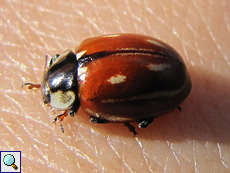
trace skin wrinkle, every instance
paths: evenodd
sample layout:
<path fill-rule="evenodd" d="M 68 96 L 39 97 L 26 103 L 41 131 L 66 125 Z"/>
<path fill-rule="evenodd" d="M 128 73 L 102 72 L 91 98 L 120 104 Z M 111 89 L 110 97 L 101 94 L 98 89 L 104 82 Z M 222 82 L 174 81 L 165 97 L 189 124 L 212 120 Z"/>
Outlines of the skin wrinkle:
<path fill-rule="evenodd" d="M 95 165 L 93 161 L 94 160 L 91 160 L 89 156 L 75 147 L 71 146 L 70 146 L 65 142 L 61 139 L 59 137 L 58 141 L 63 145 L 63 147 L 67 148 L 71 151 L 75 151 L 73 152 L 78 156 L 79 156 L 84 159 L 88 161 L 88 163 L 93 164 L 91 165 Z"/>
<path fill-rule="evenodd" d="M 78 10 L 78 8 L 76 7 L 72 9 L 77 13 L 75 14 L 79 15 L 85 19 L 83 20 L 86 20 L 90 23 L 92 23 L 90 18 L 87 18 L 87 15 L 82 11 Z M 92 33 L 92 32 L 91 29 L 92 31 L 91 27 L 88 27 L 90 31 L 88 32 Z M 90 35 L 92 35 L 91 33 Z M 97 27 L 97 29 L 98 29 L 98 28 Z M 78 43 L 78 45 L 79 45 L 79 44 Z"/>
<path fill-rule="evenodd" d="M 185 54 L 184 58 L 185 58 L 187 62 L 189 59 L 188 53 L 186 48 L 183 44 L 182 48 L 183 48 L 184 55 Z M 191 61 L 191 65 L 194 65 L 192 63 Z"/>
<path fill-rule="evenodd" d="M 199 172 L 197 167 L 196 154 L 195 146 L 195 142 L 193 139 L 192 143 L 193 147 L 193 152 L 194 166 L 194 172 L 197 172 L 195 173 Z"/>
<path fill-rule="evenodd" d="M 35 148 L 35 149 L 42 157 L 45 161 L 45 163 L 49 163 L 48 156 L 49 155 L 45 155 L 45 154 L 40 151 L 42 150 L 39 150 L 38 146 L 35 144 L 33 144 L 33 148 Z M 39 161 L 39 160 L 38 159 L 38 161 Z"/>
<path fill-rule="evenodd" d="M 128 0 L 127 0 L 125 1 L 128 8 L 127 8 L 130 14 L 134 20 L 135 21 L 140 21 L 140 17 L 138 17 L 135 13 L 135 11 L 134 13 L 130 7 L 129 2 Z"/>
<path fill-rule="evenodd" d="M 224 16 L 223 17 L 225 24 L 224 26 L 226 26 L 226 28 L 229 32 L 230 31 L 229 20 L 227 20 L 228 18 L 226 13 L 220 13 Z M 227 58 L 228 55 L 227 54 L 223 54 L 225 53 L 221 51 L 221 53 L 222 53 L 225 60 L 228 65 L 229 67 L 230 65 L 230 63 Z M 221 2 L 222 5 L 222 8 L 227 7 L 224 0 L 222 0 L 222 4 Z"/>
<path fill-rule="evenodd" d="M 112 151 L 118 158 L 124 160 L 121 158 L 123 158 L 119 153 L 116 148 L 114 145 L 113 147 L 113 145 L 110 140 L 111 139 L 107 139 L 107 143 L 108 143 L 110 149 L 112 149 Z M 123 164 L 124 166 L 124 163 Z M 123 168 L 123 167 L 122 166 L 122 168 Z"/>
<path fill-rule="evenodd" d="M 112 143 L 108 140 L 107 139 L 109 146 L 115 154 L 116 155 L 120 158 L 121 158 L 121 157 L 118 152 L 118 150 L 117 152 L 115 147 L 113 147 Z"/>
<path fill-rule="evenodd" d="M 169 158 L 167 156 L 164 168 L 164 173 L 166 173 L 168 169 L 167 170 L 168 164 L 168 162 Z"/>
<path fill-rule="evenodd" d="M 63 144 L 65 146 L 65 145 L 62 139 L 59 138 L 59 139 L 56 140 L 62 143 L 61 144 Z M 78 166 L 77 166 L 79 172 L 80 172 L 80 166 L 77 164 Z M 76 148 L 74 153 L 76 153 L 76 150 L 77 152 L 80 153 L 80 151 L 76 149 Z M 83 154 L 81 154 L 80 155 L 78 154 L 78 156 L 80 156 L 80 158 L 82 158 L 82 155 L 84 155 L 84 153 Z M 78 158 L 76 157 L 76 161 L 78 161 Z M 66 172 L 66 171 L 63 171 L 63 172 Z M 73 150 L 70 150 L 73 151 Z M 55 167 L 55 168 L 57 168 Z M 72 148 L 71 148 L 72 149 Z M 84 158 L 85 159 L 85 158 Z M 88 160 L 87 160 L 88 161 Z"/>
<path fill-rule="evenodd" d="M 94 147 L 91 148 L 93 149 L 96 156 L 98 156 L 98 152 L 99 154 L 95 140 L 95 137 L 92 135 L 91 134 L 92 138 L 92 142 Z"/>
<path fill-rule="evenodd" d="M 32 147 L 35 148 L 35 149 L 42 157 L 45 161 L 45 162 L 40 159 L 37 159 L 35 162 L 43 164 L 45 163 L 49 163 L 48 156 L 44 156 L 46 155 L 42 153 L 37 146 L 33 141 L 38 142 L 40 144 L 41 144 L 40 141 L 37 140 L 33 138 L 32 141 L 33 144 Z M 31 138 L 31 135 L 27 135 L 30 136 Z"/>
<path fill-rule="evenodd" d="M 146 157 L 146 155 L 144 155 L 144 159 L 148 168 L 150 169 L 148 170 L 152 173 L 154 172 L 151 168 L 151 166 Z M 144 153 L 143 152 L 143 154 L 144 154 Z"/>
<path fill-rule="evenodd" d="M 146 165 L 149 169 L 150 172 L 154 172 L 151 170 L 151 167 L 148 161 L 146 153 L 145 154 L 144 149 L 140 140 L 137 139 L 139 138 L 135 138 L 136 141 L 140 149 L 142 150 L 143 158 L 145 161 Z"/>
<path fill-rule="evenodd" d="M 21 15 L 19 14 L 21 13 L 17 13 L 17 9 L 14 8 L 13 5 L 12 6 L 10 2 L 9 4 L 11 8 L 13 12 L 14 11 L 15 11 L 17 15 L 16 15 L 18 20 L 21 20 L 23 23 L 28 25 L 29 23 L 28 24 L 25 19 L 24 21 Z M 21 33 L 16 30 L 15 29 L 11 27 L 11 29 L 13 29 L 17 34 L 18 37 L 19 35 L 22 43 L 27 40 L 26 39 L 22 34 L 21 36 Z M 26 52 L 30 52 L 27 47 L 24 46 L 24 48 L 28 49 L 26 51 Z M 35 32 L 35 29 L 34 30 Z"/>
<path fill-rule="evenodd" d="M 183 168 L 181 166 L 180 160 L 178 158 L 177 154 L 174 150 L 173 148 L 173 144 L 168 142 L 167 140 L 166 142 L 168 145 L 170 149 L 171 150 L 174 157 L 176 161 L 180 167 L 182 172 L 184 172 Z"/>
<path fill-rule="evenodd" d="M 21 138 L 17 137 L 16 133 L 7 125 L 5 124 L 7 123 L 2 123 L 4 124 L 3 128 L 4 126 L 8 131 L 9 132 L 10 132 L 12 136 L 14 136 L 22 143 L 24 143 Z M 1 119 L 1 121 L 2 121 L 2 120 Z"/>
<path fill-rule="evenodd" d="M 218 49 L 218 43 L 217 45 L 216 39 L 214 35 L 211 30 L 211 29 L 208 25 L 207 26 L 208 22 L 207 20 L 201 12 L 201 10 L 199 10 L 199 7 L 197 3 L 195 2 L 197 1 L 192 1 L 198 12 L 199 12 L 204 25 L 205 25 L 208 32 L 214 43 L 217 47 Z M 210 7 L 211 6 L 208 6 L 208 10 Z M 222 54 L 221 50 L 220 53 Z"/>
<path fill-rule="evenodd" d="M 51 13 L 54 17 L 55 15 L 58 19 L 62 18 L 63 14 L 65 15 L 63 16 L 68 16 L 68 18 L 72 17 L 73 19 L 73 15 L 69 15 L 68 13 L 60 13 L 56 10 L 52 10 L 46 9 L 41 6 L 38 4 L 36 4 L 37 8 L 35 8 L 38 12 L 40 19 L 40 20 L 42 23 L 43 24 L 49 28 L 54 31 L 58 30 L 58 28 L 54 26 L 53 26 L 49 23 L 48 23 L 44 20 L 42 20 L 44 14 L 45 15 L 47 13 L 51 15 Z M 73 37 L 72 40 L 66 39 L 68 37 L 57 37 L 53 35 L 44 34 L 44 36 L 48 37 L 49 38 L 53 38 L 60 49 L 64 50 L 64 48 L 60 43 L 60 41 L 66 41 L 71 43 L 75 41 L 75 40 Z M 46 48 L 49 48 L 49 46 L 43 39 L 39 37 L 39 38 L 42 42 L 43 46 L 44 44 Z M 36 36 L 43 35 L 43 33 L 36 32 L 35 28 L 32 29 L 37 33 L 34 34 L 38 35 Z M 63 20 L 60 22 L 65 23 L 65 21 Z M 64 27 L 67 29 L 68 29 L 68 27 Z M 65 26 L 67 25 L 62 25 Z M 57 41 L 60 40 L 59 42 Z M 60 16 L 57 16 L 58 15 Z"/>
<path fill-rule="evenodd" d="M 31 140 L 31 141 L 34 145 L 34 142 L 36 142 L 43 145 L 43 146 L 47 147 L 49 145 L 42 142 L 38 139 L 37 139 L 34 137 L 33 136 L 30 132 L 25 126 L 26 125 L 21 124 L 22 127 L 23 125 L 23 130 L 25 131 L 27 135 Z M 25 144 L 25 140 L 21 142 L 23 142 L 23 144 Z"/>
<path fill-rule="evenodd" d="M 114 17 L 115 15 L 115 19 L 112 20 L 114 20 L 118 21 L 116 22 L 120 21 L 120 18 L 115 9 L 116 8 L 112 8 L 114 7 L 110 4 L 108 0 L 105 0 L 106 6 L 106 8 L 111 9 L 112 14 L 113 14 Z"/>
<path fill-rule="evenodd" d="M 22 105 L 18 102 L 12 98 L 7 95 L 4 95 L 4 97 L 9 98 L 7 99 L 11 100 L 12 103 L 15 103 L 18 108 L 20 108 L 20 114 L 22 111 L 24 115 L 25 115 L 23 109 Z M 50 128 L 49 124 L 44 124 L 44 122 L 38 121 L 30 116 L 24 116 L 26 117 L 25 118 L 33 121 L 34 122 L 44 125 L 49 128 Z M 19 123 L 19 125 L 23 126 L 23 128 L 27 131 L 29 135 L 27 136 L 31 136 L 31 135 L 28 130 L 25 129 L 25 125 L 24 127 L 23 124 Z M 13 111 L 7 111 L 13 114 L 17 113 L 15 111 L 15 110 Z M 18 138 L 17 135 L 15 135 L 20 141 L 21 139 L 22 138 Z M 17 134 L 12 132 L 14 131 L 11 130 L 10 131 L 14 134 Z M 18 112 L 17 115 L 20 115 Z M 18 122 L 17 118 L 16 121 Z M 5 124 L 4 122 L 3 124 Z"/>
<path fill-rule="evenodd" d="M 68 42 L 74 42 L 75 40 L 71 34 L 71 32 L 69 26 L 65 25 L 64 24 L 65 28 L 65 31 L 69 31 L 67 32 L 69 36 L 70 34 L 71 39 L 69 40 L 68 38 Z M 62 22 L 65 23 L 65 21 L 64 16 L 67 15 L 68 17 L 69 19 L 69 17 L 73 18 L 73 15 L 68 16 L 68 13 L 62 13 L 61 16 Z M 60 46 L 61 48 L 61 43 Z M 63 16 L 63 14 L 64 14 L 64 15 Z M 57 27 L 57 29 L 58 29 L 58 28 Z"/>
<path fill-rule="evenodd" d="M 140 140 L 139 142 L 137 138 L 135 138 L 138 145 L 141 150 L 141 153 L 144 155 L 142 156 L 145 161 L 146 166 L 149 168 L 149 166 L 143 151 L 143 147 Z"/>
<path fill-rule="evenodd" d="M 131 172 L 133 172 L 129 165 L 127 164 L 125 160 L 126 160 L 124 156 L 122 156 L 122 162 L 125 167 Z"/>
<path fill-rule="evenodd" d="M 53 126 L 50 126 L 50 122 L 48 121 L 49 122 L 44 122 L 40 120 L 35 119 L 33 116 L 26 115 L 24 110 L 23 113 L 24 116 L 22 117 L 25 117 L 26 120 L 30 120 L 32 124 L 32 122 L 34 122 L 38 125 L 46 126 L 42 128 L 47 128 L 51 130 L 52 128 L 53 130 Z M 25 126 L 22 127 L 25 128 Z M 19 124 L 22 125 L 24 124 Z"/>
<path fill-rule="evenodd" d="M 77 135 L 81 137 L 78 139 L 79 141 L 83 140 L 85 145 L 87 146 L 92 150 L 94 150 L 95 147 L 94 147 L 84 138 L 85 137 L 80 134 Z M 97 154 L 95 155 L 98 155 L 98 152 L 93 152 Z"/>
<path fill-rule="evenodd" d="M 92 139 L 94 145 L 91 145 L 84 137 L 83 135 L 82 138 L 87 146 L 92 150 L 94 150 L 95 155 L 98 155 L 98 152 L 96 147 L 96 143 L 93 136 L 92 137 L 93 141 Z"/>
<path fill-rule="evenodd" d="M 143 155 L 145 156 L 143 156 L 146 163 L 148 167 L 150 172 L 154 172 L 154 170 L 152 170 L 151 166 L 151 162 L 147 160 L 151 160 L 151 158 L 148 153 L 147 153 L 145 149 L 143 149 Z"/>
<path fill-rule="evenodd" d="M 226 159 L 223 158 L 221 148 L 219 143 L 217 143 L 218 151 L 219 149 L 219 154 L 221 161 L 221 162 L 224 166 L 224 167 L 228 168 L 229 167 L 225 164 L 224 160 Z"/>
<path fill-rule="evenodd" d="M 92 11 L 97 15 L 93 18 L 89 17 L 85 17 L 88 15 L 86 13 L 84 16 L 85 18 L 89 23 L 97 32 L 102 33 L 100 28 L 96 23 L 100 21 L 101 18 L 100 17 L 97 11 L 96 10 Z M 97 5 L 94 4 L 93 1 L 88 1 L 90 6 L 96 7 L 92 9 L 95 9 L 97 8 Z M 96 18 L 98 21 L 95 21 Z M 89 28 L 91 28 L 90 26 Z"/>

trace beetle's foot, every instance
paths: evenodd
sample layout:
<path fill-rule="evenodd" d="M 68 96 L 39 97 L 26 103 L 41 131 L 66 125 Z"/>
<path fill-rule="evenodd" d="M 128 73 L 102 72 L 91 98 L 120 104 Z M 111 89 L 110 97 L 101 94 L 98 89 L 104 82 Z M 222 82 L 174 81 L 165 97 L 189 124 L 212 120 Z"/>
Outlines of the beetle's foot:
<path fill-rule="evenodd" d="M 124 123 L 124 124 L 127 128 L 128 126 L 129 131 L 132 132 L 133 132 L 134 136 L 138 134 L 135 130 L 135 127 L 129 123 L 127 122 Z"/>
<path fill-rule="evenodd" d="M 136 122 L 138 123 L 138 127 L 141 128 L 146 128 L 147 127 L 153 122 L 154 118 L 150 119 L 146 119 L 141 121 Z"/>
<path fill-rule="evenodd" d="M 57 124 L 56 123 L 58 120 L 61 128 L 61 130 L 64 134 L 64 128 L 61 122 L 62 120 L 63 122 L 64 118 L 68 116 L 68 111 L 65 111 L 63 114 L 59 115 L 58 116 L 54 118 L 53 123 Z"/>
<path fill-rule="evenodd" d="M 94 116 L 90 116 L 90 121 L 95 124 L 100 123 L 104 124 L 105 123 L 110 123 L 106 120 L 104 120 Z"/>
<path fill-rule="evenodd" d="M 179 111 L 180 113 L 182 109 L 181 106 L 178 106 L 177 108 Z"/>
<path fill-rule="evenodd" d="M 80 106 L 80 101 L 77 99 L 76 99 L 71 109 L 68 111 L 70 116 L 73 117 L 75 116 Z"/>
<path fill-rule="evenodd" d="M 74 117 L 76 113 L 75 111 L 69 111 L 69 115 L 72 117 Z"/>
<path fill-rule="evenodd" d="M 28 86 L 28 89 L 34 89 L 32 88 L 38 89 L 36 88 L 41 88 L 41 84 L 36 84 L 28 83 L 24 83 L 23 85 L 22 83 L 22 88 L 26 86 Z"/>
<path fill-rule="evenodd" d="M 91 117 L 90 116 L 90 121 L 95 124 L 99 123 L 97 122 L 97 118 Z"/>

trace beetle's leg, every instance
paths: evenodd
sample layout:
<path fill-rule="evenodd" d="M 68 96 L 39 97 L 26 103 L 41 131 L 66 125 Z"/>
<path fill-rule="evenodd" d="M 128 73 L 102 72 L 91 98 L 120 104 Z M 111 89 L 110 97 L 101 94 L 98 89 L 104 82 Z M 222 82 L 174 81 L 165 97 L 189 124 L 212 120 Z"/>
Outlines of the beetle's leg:
<path fill-rule="evenodd" d="M 154 118 L 147 118 L 149 119 L 145 119 L 137 122 L 138 123 L 138 127 L 141 128 L 146 128 L 147 127 L 153 122 Z"/>
<path fill-rule="evenodd" d="M 70 116 L 73 117 L 74 117 L 78 110 L 80 106 L 80 102 L 77 98 L 71 109 L 68 111 Z"/>
<path fill-rule="evenodd" d="M 70 110 L 69 113 L 70 116 L 73 117 L 75 116 L 76 112 L 74 110 Z"/>
<path fill-rule="evenodd" d="M 129 131 L 132 132 L 133 132 L 134 136 L 137 134 L 139 134 L 135 131 L 135 127 L 129 123 L 127 122 L 125 122 L 124 124 L 127 128 L 128 126 Z"/>
<path fill-rule="evenodd" d="M 177 108 L 179 111 L 180 113 L 182 109 L 181 106 L 178 106 Z"/>
<path fill-rule="evenodd" d="M 62 122 L 64 118 L 68 116 L 68 111 L 65 111 L 63 114 L 59 115 L 58 116 L 54 118 L 53 123 L 57 124 L 55 123 L 58 121 L 59 121 L 61 129 L 61 130 L 64 134 L 64 128 L 61 122 L 61 120 Z"/>
<path fill-rule="evenodd" d="M 90 116 L 90 121 L 95 124 L 100 123 L 110 123 L 106 120 L 104 120 L 94 116 Z"/>
<path fill-rule="evenodd" d="M 26 86 L 28 86 L 28 89 L 34 89 L 32 88 L 38 89 L 36 88 L 41 88 L 41 84 L 36 84 L 28 83 L 24 83 L 23 85 L 22 83 L 22 88 Z"/>

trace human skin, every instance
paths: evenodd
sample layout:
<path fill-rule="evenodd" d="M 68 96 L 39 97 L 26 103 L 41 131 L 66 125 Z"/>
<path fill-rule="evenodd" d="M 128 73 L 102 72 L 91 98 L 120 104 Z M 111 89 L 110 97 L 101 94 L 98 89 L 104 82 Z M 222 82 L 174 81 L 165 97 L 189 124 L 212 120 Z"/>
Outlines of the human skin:
<path fill-rule="evenodd" d="M 107 0 L 81 1 L 61 1 L 51 0 L 42 2 L 37 0 L 25 0 L 21 1 L 1 0 L 0 27 L 0 45 L 1 49 L 0 68 L 1 91 L 0 98 L 0 121 L 1 125 L 0 132 L 0 151 L 22 151 L 22 172 L 29 172 L 164 172 L 230 172 L 230 94 L 229 90 L 230 84 L 230 28 L 230 0 L 203 1 L 193 0 L 179 0 L 157 1 L 149 0 L 141 1 L 121 0 L 111 1 Z M 192 79 L 193 85 L 191 93 L 182 105 L 182 112 L 176 110 L 157 119 L 146 129 L 139 129 L 135 123 L 131 123 L 136 127 L 138 134 L 134 137 L 123 124 L 91 124 L 88 115 L 80 108 L 75 117 L 66 117 L 63 122 L 65 133 L 61 132 L 59 124 L 55 125 L 52 121 L 56 115 L 41 101 L 40 90 L 29 90 L 20 88 L 23 82 L 41 83 L 46 54 L 51 56 L 69 49 L 75 50 L 76 46 L 86 38 L 112 33 L 134 33 L 147 35 L 163 40 L 172 46 L 180 53 L 184 60 Z"/>

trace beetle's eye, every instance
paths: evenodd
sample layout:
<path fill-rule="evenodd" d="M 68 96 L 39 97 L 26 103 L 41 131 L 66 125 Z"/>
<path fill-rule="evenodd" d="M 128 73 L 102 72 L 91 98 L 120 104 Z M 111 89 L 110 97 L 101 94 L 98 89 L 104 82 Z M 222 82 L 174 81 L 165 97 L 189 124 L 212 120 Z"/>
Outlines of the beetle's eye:
<path fill-rule="evenodd" d="M 41 88 L 42 99 L 43 99 L 44 104 L 46 104 L 50 103 L 50 92 L 49 87 L 45 84 L 43 84 Z"/>
<path fill-rule="evenodd" d="M 44 104 L 48 104 L 50 101 L 50 94 L 48 92 L 45 96 L 44 94 L 43 100 Z"/>

